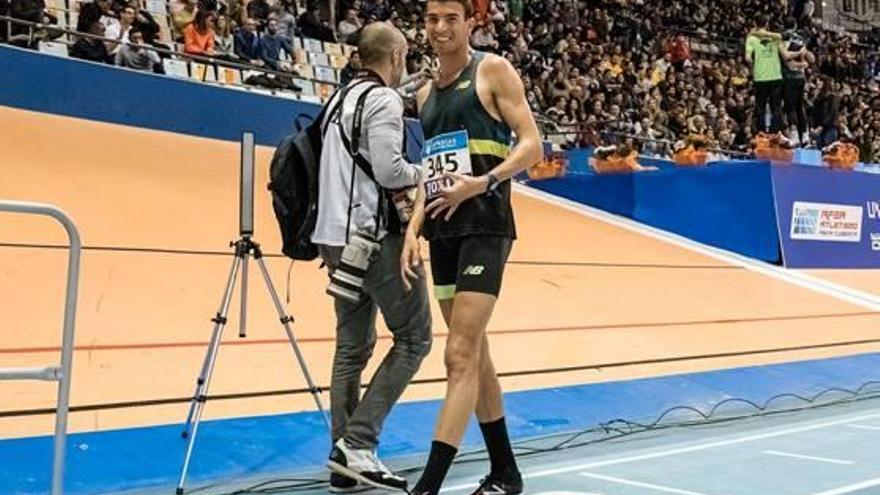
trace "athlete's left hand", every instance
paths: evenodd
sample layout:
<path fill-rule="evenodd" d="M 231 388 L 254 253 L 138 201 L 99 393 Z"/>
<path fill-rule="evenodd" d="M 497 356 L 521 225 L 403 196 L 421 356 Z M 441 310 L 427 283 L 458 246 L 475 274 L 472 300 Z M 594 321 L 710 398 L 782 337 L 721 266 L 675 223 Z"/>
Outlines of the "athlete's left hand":
<path fill-rule="evenodd" d="M 466 200 L 481 194 L 485 192 L 487 187 L 487 180 L 484 176 L 478 177 L 451 172 L 443 174 L 449 184 L 445 184 L 440 187 L 439 196 L 430 202 L 426 207 L 425 211 L 433 220 L 445 212 L 444 220 L 448 221 L 458 208 L 460 204 Z"/>

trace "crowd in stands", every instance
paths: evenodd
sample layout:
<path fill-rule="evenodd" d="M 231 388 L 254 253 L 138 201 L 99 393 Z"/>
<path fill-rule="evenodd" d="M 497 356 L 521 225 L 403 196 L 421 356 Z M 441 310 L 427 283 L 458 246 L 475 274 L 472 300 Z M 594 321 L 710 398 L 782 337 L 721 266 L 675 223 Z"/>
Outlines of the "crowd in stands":
<path fill-rule="evenodd" d="M 879 69 L 876 41 L 850 33 L 827 29 L 814 15 L 814 0 L 489 0 L 477 0 L 472 46 L 507 57 L 520 72 L 531 109 L 561 132 L 560 137 L 567 146 L 594 145 L 623 140 L 650 154 L 669 154 L 669 143 L 690 134 L 703 134 L 726 150 L 746 150 L 758 130 L 783 131 L 803 146 L 823 146 L 839 138 L 858 144 L 864 161 L 880 161 L 880 96 L 877 84 Z M 361 27 L 373 21 L 389 21 L 402 30 L 410 42 L 409 73 L 431 69 L 432 57 L 422 17 L 425 0 L 336 0 L 337 26 L 329 25 L 329 2 L 313 0 L 172 0 L 172 39 L 163 39 L 156 20 L 134 0 L 97 0 L 80 4 L 77 30 L 112 39 L 104 43 L 88 38 L 78 39 L 71 55 L 144 70 L 159 69 L 158 56 L 148 48 L 133 48 L 124 42 L 142 40 L 147 45 L 170 48 L 177 41 L 189 54 L 208 55 L 283 71 L 294 71 L 288 61 L 294 36 L 355 44 Z M 802 135 L 797 129 L 799 104 L 781 104 L 782 90 L 767 101 L 768 118 L 755 106 L 755 69 L 745 57 L 747 38 L 762 27 L 760 40 L 780 40 L 781 50 L 795 48 L 811 54 L 794 62 L 806 79 L 803 103 L 807 129 Z M 42 0 L 11 0 L 10 15 L 34 21 L 51 22 Z M 353 76 L 357 63 L 354 59 L 342 73 L 342 82 Z M 783 74 L 789 76 L 787 61 L 781 61 Z"/>
<path fill-rule="evenodd" d="M 706 136 L 724 150 L 747 151 L 757 130 L 783 131 L 803 146 L 824 146 L 839 138 L 858 144 L 864 160 L 880 160 L 880 97 L 877 92 L 877 45 L 854 34 L 825 29 L 813 15 L 815 3 L 768 0 L 477 0 L 476 25 L 471 42 L 476 49 L 495 52 L 508 58 L 521 74 L 532 109 L 560 130 L 567 145 L 595 145 L 623 140 L 649 154 L 669 154 L 672 142 L 694 133 Z M 744 56 L 747 37 L 761 26 L 765 33 L 776 33 L 783 46 L 810 51 L 810 63 L 800 62 L 806 81 L 803 104 L 767 105 L 771 117 L 756 109 L 753 63 Z M 384 19 L 397 25 L 410 39 L 410 73 L 430 67 L 431 55 L 421 18 L 422 3 L 415 0 L 338 0 L 342 16 L 337 28 L 341 37 L 350 40 L 365 23 Z M 807 130 L 802 136 L 796 128 L 799 108 L 806 117 Z M 788 66 L 779 69 L 788 77 Z"/>

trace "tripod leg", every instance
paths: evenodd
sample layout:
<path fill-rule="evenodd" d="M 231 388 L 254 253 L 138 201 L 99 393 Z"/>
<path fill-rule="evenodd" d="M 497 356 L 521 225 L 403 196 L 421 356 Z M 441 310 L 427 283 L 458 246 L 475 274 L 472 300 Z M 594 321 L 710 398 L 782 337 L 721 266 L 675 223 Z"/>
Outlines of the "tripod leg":
<path fill-rule="evenodd" d="M 331 431 L 331 424 L 329 420 L 327 412 L 322 402 L 320 395 L 320 391 L 315 385 L 291 327 L 291 323 L 294 319 L 286 314 L 280 301 L 262 257 L 255 257 L 261 270 L 262 274 L 275 306 L 279 317 L 289 339 L 310 391 L 313 397 L 327 429 Z"/>
<path fill-rule="evenodd" d="M 242 259 L 236 256 L 230 273 L 220 310 L 213 320 L 215 324 L 211 340 L 206 354 L 201 373 L 197 381 L 196 393 L 193 397 L 183 436 L 187 441 L 185 456 L 176 493 L 180 495 L 184 492 L 184 486 L 194 446 L 202 413 L 205 405 L 207 392 L 215 364 L 223 329 L 224 329 L 237 275 Z"/>
<path fill-rule="evenodd" d="M 197 379 L 196 387 L 182 434 L 182 438 L 187 438 L 190 425 L 198 402 L 198 398 L 203 395 L 205 383 L 209 368 L 213 359 L 214 349 L 219 345 L 220 335 L 225 324 L 227 314 L 235 284 L 237 272 L 240 264 L 240 257 L 235 257 L 227 282 L 223 300 L 217 314 L 212 319 L 214 326 L 208 349 L 206 353 L 200 373 Z"/>
<path fill-rule="evenodd" d="M 243 259 L 241 268 L 242 278 L 240 293 L 240 303 L 239 338 L 246 338 L 247 304 L 248 280 L 248 263 L 249 255 L 247 251 L 243 255 Z"/>

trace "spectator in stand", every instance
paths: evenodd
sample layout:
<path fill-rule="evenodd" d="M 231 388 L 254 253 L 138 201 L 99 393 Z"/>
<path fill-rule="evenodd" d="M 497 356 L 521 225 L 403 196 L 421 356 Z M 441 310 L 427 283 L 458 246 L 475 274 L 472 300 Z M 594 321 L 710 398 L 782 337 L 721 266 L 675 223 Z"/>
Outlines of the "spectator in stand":
<path fill-rule="evenodd" d="M 234 37 L 234 50 L 237 57 L 246 62 L 255 65 L 262 66 L 264 63 L 260 55 L 260 40 L 256 28 L 256 22 L 252 19 L 247 18 L 244 22 L 241 28 L 236 31 Z"/>
<path fill-rule="evenodd" d="M 684 70 L 685 63 L 687 63 L 692 57 L 689 40 L 687 36 L 683 34 L 679 34 L 669 39 L 666 46 L 666 50 L 670 55 L 672 65 L 679 71 Z"/>
<path fill-rule="evenodd" d="M 278 35 L 277 30 L 277 20 L 270 18 L 266 26 L 266 30 L 260 37 L 260 57 L 268 67 L 276 71 L 283 70 L 280 60 L 280 54 L 283 49 L 287 53 L 289 57 L 292 57 L 293 51 L 291 43 L 285 38 Z"/>
<path fill-rule="evenodd" d="M 359 52 L 353 51 L 350 56 L 347 65 L 340 71 L 340 84 L 343 86 L 347 85 L 357 74 L 361 67 Z"/>
<path fill-rule="evenodd" d="M 814 104 L 814 119 L 816 126 L 815 132 L 818 148 L 823 148 L 838 140 L 838 126 L 840 111 L 841 99 L 834 87 L 834 81 L 830 78 L 826 77 L 822 79 L 820 93 Z"/>
<path fill-rule="evenodd" d="M 58 18 L 46 11 L 45 0 L 11 0 L 9 4 L 9 11 L 10 17 L 34 23 L 53 24 L 57 24 Z M 25 45 L 30 41 L 29 36 L 33 29 L 26 25 L 13 23 L 10 30 L 10 34 L 11 38 L 22 37 L 22 44 Z"/>
<path fill-rule="evenodd" d="M 349 42 L 354 34 L 360 31 L 364 24 L 358 16 L 358 11 L 355 9 L 347 9 L 345 17 L 338 25 L 338 33 L 340 37 L 340 41 Z"/>
<path fill-rule="evenodd" d="M 746 58 L 752 65 L 752 70 L 755 92 L 754 129 L 759 132 L 765 130 L 767 107 L 769 107 L 771 121 L 769 131 L 774 133 L 781 130 L 782 108 L 782 73 L 779 47 L 781 42 L 781 35 L 769 30 L 769 19 L 763 17 L 754 30 L 750 32 L 746 40 Z"/>
<path fill-rule="evenodd" d="M 485 22 L 474 31 L 471 36 L 471 45 L 476 49 L 481 51 L 494 52 L 498 49 L 499 45 L 494 32 L 494 25 L 489 22 Z"/>
<path fill-rule="evenodd" d="M 274 14 L 278 24 L 278 35 L 285 39 L 292 44 L 293 40 L 296 36 L 297 27 L 296 22 L 296 4 L 294 0 L 282 0 L 275 8 Z"/>
<path fill-rule="evenodd" d="M 783 41 L 779 48 L 783 61 L 783 91 L 786 117 L 789 128 L 795 127 L 794 131 L 790 131 L 792 140 L 798 145 L 807 145 L 809 138 L 809 132 L 805 101 L 806 81 L 806 70 L 815 60 L 814 56 L 806 49 L 806 41 L 795 31 L 796 23 L 795 18 L 787 18 L 785 22 L 786 31 L 783 35 Z"/>
<path fill-rule="evenodd" d="M 386 4 L 386 0 L 366 0 L 360 12 L 361 16 L 365 19 L 367 23 L 378 21 L 385 21 L 389 19 L 391 15 L 391 11 Z"/>
<path fill-rule="evenodd" d="M 266 0 L 250 0 L 246 7 L 248 17 L 256 21 L 259 29 L 262 30 L 268 21 L 269 16 L 271 12 L 271 8 Z"/>
<path fill-rule="evenodd" d="M 217 26 L 214 35 L 214 50 L 216 58 L 222 58 L 228 60 L 233 59 L 235 55 L 234 48 L 234 39 L 233 32 L 235 28 L 234 22 L 226 15 L 220 15 L 217 19 Z"/>
<path fill-rule="evenodd" d="M 142 35 L 144 42 L 148 44 L 167 48 L 159 42 L 164 41 L 171 41 L 169 40 L 160 40 L 161 29 L 158 23 L 147 10 L 140 9 L 136 1 L 133 1 L 128 5 L 135 9 L 136 16 L 130 29 L 139 31 Z"/>
<path fill-rule="evenodd" d="M 113 1 L 109 0 L 97 0 L 87 3 L 80 3 L 79 12 L 79 16 L 77 22 L 76 31 L 81 32 L 88 32 L 91 24 L 98 21 L 105 15 L 112 15 L 111 6 Z"/>
<path fill-rule="evenodd" d="M 106 42 L 108 51 L 111 55 L 115 55 L 118 51 L 122 43 L 127 43 L 129 40 L 129 32 L 136 18 L 136 8 L 131 6 L 126 6 L 120 11 L 118 21 L 107 24 L 104 36 L 110 40 Z"/>
<path fill-rule="evenodd" d="M 199 10 L 196 14 L 194 21 L 185 27 L 184 32 L 184 51 L 189 54 L 211 56 L 215 55 L 214 46 L 215 29 L 217 18 L 217 14 L 211 11 Z"/>
<path fill-rule="evenodd" d="M 88 33 L 96 37 L 80 37 L 73 46 L 70 52 L 71 57 L 80 59 L 109 64 L 115 63 L 107 50 L 106 46 L 101 38 L 105 33 L 105 27 L 100 21 L 94 21 L 88 30 Z"/>
<path fill-rule="evenodd" d="M 303 37 L 316 39 L 328 42 L 335 42 L 335 37 L 333 31 L 325 20 L 323 20 L 321 10 L 314 8 L 303 13 L 298 20 L 298 26 Z"/>
<path fill-rule="evenodd" d="M 160 58 L 156 52 L 145 47 L 145 41 L 143 33 L 133 28 L 128 33 L 129 42 L 121 45 L 115 56 L 115 64 L 119 66 L 129 68 L 140 71 L 151 72 L 157 71 L 157 67 L 161 66 Z"/>
<path fill-rule="evenodd" d="M 183 0 L 183 5 L 181 9 L 172 14 L 172 25 L 175 41 L 179 42 L 183 40 L 184 29 L 194 21 L 197 8 L 197 4 L 196 0 Z"/>

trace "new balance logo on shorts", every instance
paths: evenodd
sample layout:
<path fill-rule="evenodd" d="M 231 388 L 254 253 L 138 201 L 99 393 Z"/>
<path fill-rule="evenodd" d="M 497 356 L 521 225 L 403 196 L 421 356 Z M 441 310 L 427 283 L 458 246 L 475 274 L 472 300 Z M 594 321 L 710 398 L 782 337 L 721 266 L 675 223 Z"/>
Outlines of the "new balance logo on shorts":
<path fill-rule="evenodd" d="M 478 276 L 483 273 L 485 269 L 484 265 L 468 265 L 463 272 L 462 275 L 469 275 Z"/>

